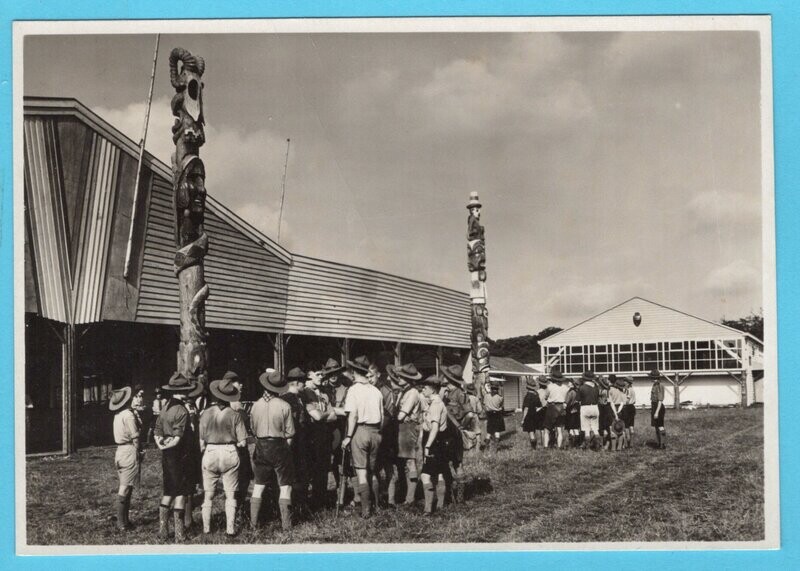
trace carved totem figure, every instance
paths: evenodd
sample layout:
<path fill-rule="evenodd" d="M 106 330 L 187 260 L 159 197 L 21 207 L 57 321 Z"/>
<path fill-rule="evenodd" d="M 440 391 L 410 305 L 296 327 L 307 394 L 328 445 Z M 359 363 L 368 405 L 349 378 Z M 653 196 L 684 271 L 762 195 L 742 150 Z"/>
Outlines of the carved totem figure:
<path fill-rule="evenodd" d="M 489 375 L 488 312 L 486 306 L 486 269 L 485 236 L 484 228 L 480 223 L 481 205 L 477 192 L 472 192 L 467 207 L 469 211 L 467 236 L 468 240 L 468 268 L 471 279 L 471 318 L 472 332 L 471 336 L 472 352 L 473 381 L 481 391 Z"/>
<path fill-rule="evenodd" d="M 178 278 L 180 306 L 180 341 L 177 357 L 177 370 L 188 379 L 208 385 L 207 333 L 205 329 L 205 303 L 209 295 L 209 288 L 204 279 L 204 258 L 208 251 L 208 237 L 204 229 L 204 218 L 206 194 L 204 165 L 199 156 L 199 149 L 205 142 L 202 98 L 203 84 L 201 80 L 205 67 L 204 60 L 181 48 L 174 48 L 169 56 L 170 81 L 176 92 L 171 103 L 171 110 L 176 119 L 172 128 L 175 151 L 172 160 L 175 221 L 175 244 L 174 271 Z"/>

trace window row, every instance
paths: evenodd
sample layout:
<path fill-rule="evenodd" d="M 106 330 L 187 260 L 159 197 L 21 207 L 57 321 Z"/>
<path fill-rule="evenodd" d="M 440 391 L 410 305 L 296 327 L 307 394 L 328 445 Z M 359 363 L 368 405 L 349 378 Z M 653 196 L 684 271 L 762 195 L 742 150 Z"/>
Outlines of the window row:
<path fill-rule="evenodd" d="M 734 340 L 715 340 L 589 345 L 579 345 L 559 347 L 545 347 L 544 359 L 549 369 L 557 365 L 566 373 L 580 373 L 585 370 L 590 369 L 598 373 L 637 372 L 646 372 L 656 368 L 663 371 L 742 369 L 742 339 Z"/>

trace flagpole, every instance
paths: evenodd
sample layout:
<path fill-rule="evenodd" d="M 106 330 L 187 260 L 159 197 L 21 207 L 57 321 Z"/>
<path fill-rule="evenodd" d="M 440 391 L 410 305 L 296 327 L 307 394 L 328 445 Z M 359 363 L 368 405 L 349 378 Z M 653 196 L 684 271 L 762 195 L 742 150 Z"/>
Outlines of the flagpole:
<path fill-rule="evenodd" d="M 157 34 L 154 52 L 152 69 L 144 122 L 141 137 L 139 143 L 139 149 L 137 166 L 131 213 L 131 221 L 126 249 L 125 262 L 123 275 L 126 279 L 129 275 L 132 247 L 133 235 L 136 219 L 141 170 L 146 139 L 147 135 L 154 85 L 160 39 L 160 34 Z"/>

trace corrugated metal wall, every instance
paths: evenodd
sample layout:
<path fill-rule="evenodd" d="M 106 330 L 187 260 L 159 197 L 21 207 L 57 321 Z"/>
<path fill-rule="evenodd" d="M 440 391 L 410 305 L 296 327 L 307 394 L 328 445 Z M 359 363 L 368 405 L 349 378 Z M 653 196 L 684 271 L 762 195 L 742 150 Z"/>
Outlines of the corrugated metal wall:
<path fill-rule="evenodd" d="M 26 119 L 24 125 L 25 163 L 25 189 L 26 213 L 30 230 L 30 243 L 35 264 L 35 279 L 38 287 L 39 301 L 42 317 L 66 323 L 71 313 L 71 277 L 66 230 L 64 226 L 64 205 L 61 186 L 55 135 L 52 121 L 36 118 Z"/>
<path fill-rule="evenodd" d="M 74 322 L 79 324 L 100 321 L 103 294 L 108 260 L 109 237 L 113 220 L 113 209 L 116 190 L 120 150 L 105 139 L 95 134 L 93 138 L 91 154 L 90 174 L 84 194 L 83 215 L 80 220 L 80 230 L 77 237 L 78 241 L 74 295 Z"/>
<path fill-rule="evenodd" d="M 286 318 L 286 333 L 308 332 L 312 334 L 366 339 L 399 340 L 410 343 L 455 346 L 468 346 L 470 329 L 469 304 L 466 294 L 382 273 L 294 255 L 290 272 L 289 291 L 289 307 Z"/>
<path fill-rule="evenodd" d="M 205 222 L 210 242 L 209 252 L 205 262 L 205 277 L 211 291 L 206 308 L 206 323 L 207 327 L 261 331 L 282 331 L 287 303 L 288 266 L 275 256 L 223 221 L 207 208 Z M 173 275 L 174 231 L 171 184 L 157 175 L 153 183 L 136 320 L 141 322 L 178 324 L 179 319 L 177 278 Z"/>

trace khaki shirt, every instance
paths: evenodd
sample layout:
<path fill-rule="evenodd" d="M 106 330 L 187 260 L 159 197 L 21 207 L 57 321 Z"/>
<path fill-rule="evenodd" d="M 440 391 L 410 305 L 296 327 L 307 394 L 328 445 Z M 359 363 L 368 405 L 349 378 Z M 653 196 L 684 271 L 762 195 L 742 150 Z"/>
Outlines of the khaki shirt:
<path fill-rule="evenodd" d="M 651 390 L 651 402 L 654 403 L 658 402 L 663 401 L 665 393 L 664 392 L 664 388 L 662 384 L 658 381 L 653 383 Z"/>
<path fill-rule="evenodd" d="M 173 436 L 182 437 L 187 428 L 191 431 L 190 416 L 184 404 L 176 400 L 172 400 L 168 406 L 158 417 L 154 431 L 155 436 L 166 437 Z"/>
<path fill-rule="evenodd" d="M 140 424 L 136 415 L 131 409 L 125 409 L 115 415 L 113 423 L 113 431 L 115 443 L 119 445 L 128 444 L 132 443 L 134 439 L 140 438 Z"/>
<path fill-rule="evenodd" d="M 484 407 L 487 412 L 503 412 L 503 407 L 504 400 L 501 395 L 497 394 L 486 393 L 484 396 Z"/>
<path fill-rule="evenodd" d="M 357 414 L 357 424 L 382 424 L 384 408 L 383 403 L 383 396 L 378 388 L 368 383 L 354 383 L 348 390 L 344 408 L 345 412 Z"/>
<path fill-rule="evenodd" d="M 209 444 L 235 444 L 240 442 L 246 440 L 247 436 L 246 428 L 242 416 L 239 411 L 234 410 L 229 406 L 221 407 L 217 405 L 213 405 L 203 411 L 200 418 L 199 431 L 199 436 L 201 440 Z"/>
<path fill-rule="evenodd" d="M 548 403 L 564 404 L 566 399 L 567 393 L 569 391 L 569 387 L 566 383 L 559 385 L 555 383 L 550 383 L 547 387 L 546 399 Z"/>
<path fill-rule="evenodd" d="M 624 404 L 626 403 L 627 399 L 626 395 L 621 390 L 616 387 L 611 387 L 609 390 L 608 398 L 611 403 L 615 405 Z M 620 407 L 616 407 L 617 409 Z"/>
<path fill-rule="evenodd" d="M 437 423 L 439 431 L 445 430 L 447 426 L 447 410 L 444 403 L 438 394 L 434 394 L 430 399 L 429 404 L 423 418 L 423 429 L 427 432 L 431 431 L 434 423 Z"/>
<path fill-rule="evenodd" d="M 631 385 L 626 391 L 627 400 L 627 404 L 631 405 L 635 405 L 636 403 L 636 394 L 634 389 Z"/>
<path fill-rule="evenodd" d="M 406 415 L 402 422 L 411 422 L 418 423 L 420 420 L 421 408 L 421 397 L 417 389 L 412 387 L 401 393 L 398 405 L 399 412 L 404 412 Z"/>
<path fill-rule="evenodd" d="M 284 400 L 278 397 L 263 397 L 254 403 L 251 412 L 251 424 L 253 432 L 257 438 L 292 438 L 295 434 L 295 429 L 291 406 Z"/>

